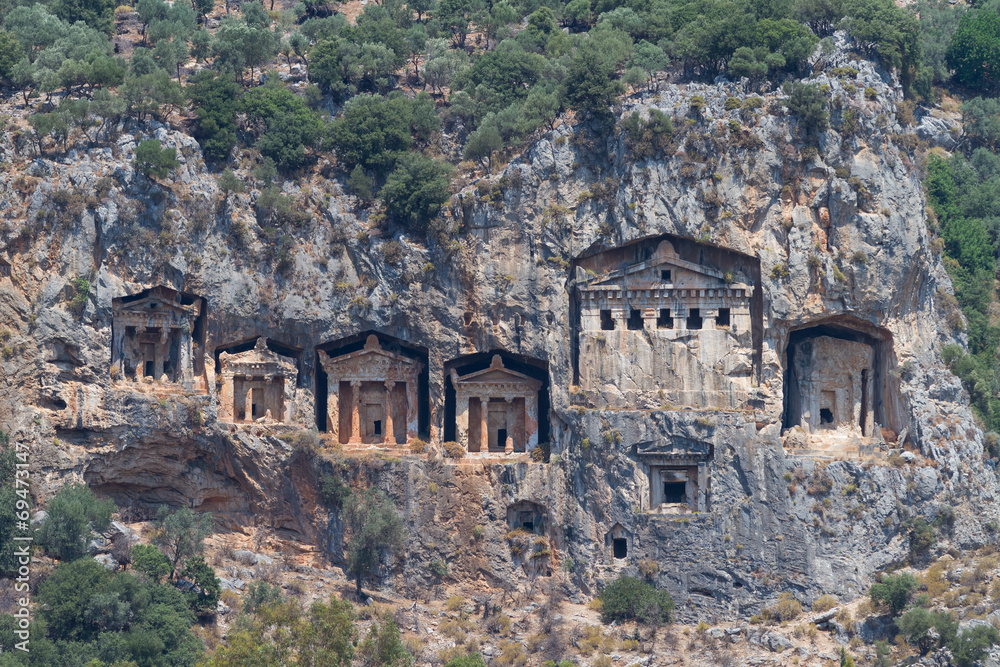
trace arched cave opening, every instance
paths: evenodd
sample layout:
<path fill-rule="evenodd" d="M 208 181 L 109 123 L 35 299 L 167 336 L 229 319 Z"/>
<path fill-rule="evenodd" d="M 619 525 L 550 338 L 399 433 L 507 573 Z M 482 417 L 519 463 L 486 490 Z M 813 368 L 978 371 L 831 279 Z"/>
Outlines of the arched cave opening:
<path fill-rule="evenodd" d="M 782 429 L 800 426 L 806 430 L 847 430 L 869 438 L 881 427 L 898 433 L 906 427 L 906 411 L 895 374 L 896 362 L 891 332 L 849 315 L 839 315 L 793 327 L 789 332 L 784 353 Z"/>

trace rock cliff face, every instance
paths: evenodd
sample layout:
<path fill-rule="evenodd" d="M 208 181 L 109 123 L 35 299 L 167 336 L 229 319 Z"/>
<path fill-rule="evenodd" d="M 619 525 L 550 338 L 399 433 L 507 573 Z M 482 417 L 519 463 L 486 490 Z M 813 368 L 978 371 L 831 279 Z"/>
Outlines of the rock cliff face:
<path fill-rule="evenodd" d="M 427 389 L 419 422 L 430 453 L 398 458 L 348 456 L 339 473 L 359 485 L 376 483 L 390 492 L 406 515 L 410 538 L 397 588 L 417 593 L 434 584 L 429 562 L 447 559 L 450 577 L 474 585 L 505 587 L 561 571 L 582 595 L 619 571 L 635 572 L 641 560 L 677 598 L 682 616 L 697 618 L 754 609 L 783 589 L 807 601 L 824 592 L 848 596 L 861 592 L 874 571 L 908 555 L 908 517 L 934 518 L 946 505 L 956 509 L 956 523 L 935 548 L 980 544 L 997 518 L 997 483 L 963 389 L 937 357 L 942 344 L 960 341 L 947 275 L 928 235 L 918 168 L 906 151 L 914 134 L 896 122 L 897 85 L 869 62 L 854 60 L 842 44 L 819 64 L 814 82 L 830 86 L 834 127 L 808 139 L 772 93 L 762 95 L 763 109 L 741 103 L 752 94 L 732 84 L 675 85 L 627 102 L 621 118 L 657 109 L 676 119 L 667 149 L 643 158 L 628 133 L 563 122 L 493 177 L 462 188 L 446 218 L 449 239 L 387 238 L 335 181 L 320 178 L 284 189 L 313 219 L 289 230 L 291 253 L 277 258 L 254 215 L 254 191 L 224 201 L 192 138 L 163 126 L 132 128 L 113 148 L 26 161 L 14 133 L 5 134 L 0 153 L 13 167 L 0 175 L 0 321 L 7 330 L 0 367 L 0 425 L 15 438 L 34 442 L 41 500 L 67 480 L 82 479 L 121 502 L 187 504 L 216 513 L 221 526 L 236 530 L 257 524 L 341 558 L 342 527 L 335 511 L 328 519 L 317 500 L 318 480 L 332 465 L 286 445 L 299 429 L 293 425 L 236 427 L 217 420 L 214 354 L 265 337 L 298 364 L 292 423 L 325 427 L 328 390 L 317 355 L 376 332 L 420 352 Z M 457 358 L 496 351 L 533 363 L 546 374 L 539 438 L 549 443 L 550 461 L 441 459 L 441 442 L 455 437 L 453 392 L 447 372 Z M 205 298 L 208 316 L 203 360 L 209 394 L 163 392 L 153 384 L 126 385 L 111 375 L 112 301 L 158 284 Z M 744 298 L 748 326 L 727 324 L 728 301 L 707 304 L 717 342 L 686 330 L 704 325 L 659 312 L 647 284 L 610 335 L 581 333 L 581 289 L 601 278 L 592 259 L 662 247 L 666 240 L 678 255 L 672 260 L 711 277 L 723 298 Z M 808 383 L 790 379 L 791 350 L 817 336 L 863 344 L 864 376 L 816 391 L 811 430 L 788 407 Z M 137 176 L 130 164 L 137 136 L 148 133 L 177 149 L 182 163 L 172 182 L 159 184 Z M 851 85 L 827 72 L 848 64 L 859 71 Z M 77 278 L 90 278 L 90 297 L 73 300 Z M 687 332 L 655 334 L 657 317 Z M 730 255 L 754 268 L 731 272 Z M 708 386 L 725 400 L 698 400 Z M 603 340 L 600 365 L 590 352 Z"/>

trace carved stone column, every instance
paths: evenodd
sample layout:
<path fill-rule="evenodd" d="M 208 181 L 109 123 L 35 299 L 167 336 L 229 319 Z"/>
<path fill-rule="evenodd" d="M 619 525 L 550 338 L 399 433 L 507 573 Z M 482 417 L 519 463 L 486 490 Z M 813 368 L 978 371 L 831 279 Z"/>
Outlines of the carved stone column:
<path fill-rule="evenodd" d="M 383 442 L 387 444 L 397 444 L 394 432 L 394 425 L 392 413 L 393 406 L 392 403 L 392 391 L 396 382 L 389 380 L 384 383 L 386 390 L 385 413 L 385 430 Z"/>
<path fill-rule="evenodd" d="M 226 372 L 222 376 L 222 385 L 218 399 L 218 416 L 221 421 L 235 421 L 235 405 L 234 378 L 232 373 Z"/>
<path fill-rule="evenodd" d="M 716 307 L 715 309 L 704 310 L 702 328 L 708 330 L 712 330 L 716 329 L 716 321 L 718 314 L 718 310 Z"/>
<path fill-rule="evenodd" d="M 175 371 L 176 381 L 183 384 L 186 389 L 190 390 L 194 387 L 193 362 L 191 354 L 192 346 L 192 337 L 190 329 L 181 328 L 180 331 L 180 340 L 178 354 L 178 367 Z"/>
<path fill-rule="evenodd" d="M 406 402 L 406 443 L 418 436 L 419 420 L 417 387 L 418 383 L 415 376 L 408 376 L 405 386 Z"/>
<path fill-rule="evenodd" d="M 361 431 L 360 408 L 360 396 L 361 382 L 357 380 L 351 381 L 352 395 L 351 432 L 349 443 L 356 444 L 362 442 Z"/>
<path fill-rule="evenodd" d="M 160 335 L 160 341 L 156 348 L 155 356 L 156 360 L 154 367 L 154 378 L 161 378 L 165 373 L 165 367 L 170 348 L 169 341 L 169 327 L 165 324 L 161 326 Z"/>
<path fill-rule="evenodd" d="M 244 423 L 253 423 L 252 404 L 252 394 L 253 390 L 251 386 L 246 389 L 245 402 L 245 410 Z"/>
<path fill-rule="evenodd" d="M 513 453 L 514 447 L 514 425 L 515 421 L 513 418 L 513 397 L 506 396 L 505 426 L 506 438 L 503 444 L 505 453 L 509 455 Z"/>
<path fill-rule="evenodd" d="M 470 426 L 469 401 L 469 396 L 464 393 L 458 393 L 456 397 L 456 441 L 464 447 L 466 451 L 470 451 L 469 424 Z"/>
<path fill-rule="evenodd" d="M 123 322 L 118 325 L 113 327 L 112 357 L 112 366 L 118 368 L 119 373 L 118 377 L 125 380 L 124 369 L 124 357 L 123 352 L 125 331 L 126 327 Z"/>
<path fill-rule="evenodd" d="M 489 397 L 480 397 L 481 407 L 481 447 L 480 451 L 485 452 L 489 452 L 489 431 L 488 427 Z"/>
<path fill-rule="evenodd" d="M 327 414 L 327 430 L 332 436 L 334 442 L 340 443 L 340 412 L 341 408 L 340 393 L 340 383 L 338 378 L 329 379 L 328 375 Z"/>
<path fill-rule="evenodd" d="M 538 397 L 537 392 L 532 392 L 525 396 L 524 403 L 524 420 L 525 442 L 525 451 L 529 452 L 538 445 L 538 425 L 539 421 L 538 410 Z"/>

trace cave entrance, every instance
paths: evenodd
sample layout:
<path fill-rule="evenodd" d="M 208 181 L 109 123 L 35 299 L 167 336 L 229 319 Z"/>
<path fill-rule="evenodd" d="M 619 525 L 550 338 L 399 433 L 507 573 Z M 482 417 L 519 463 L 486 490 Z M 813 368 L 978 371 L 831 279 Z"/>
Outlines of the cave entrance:
<path fill-rule="evenodd" d="M 627 322 L 627 330 L 641 330 L 644 328 L 643 323 L 643 319 L 641 315 L 641 311 L 638 309 L 631 309 L 629 312 L 629 316 Z"/>
<path fill-rule="evenodd" d="M 627 539 L 623 538 L 617 538 L 613 540 L 613 552 L 614 558 L 619 559 L 627 558 L 628 548 Z"/>
<path fill-rule="evenodd" d="M 783 412 L 782 425 L 785 429 L 799 426 L 808 433 L 828 432 L 869 437 L 879 425 L 899 433 L 906 425 L 905 406 L 892 370 L 896 365 L 891 332 L 850 316 L 837 316 L 794 328 L 789 332 L 784 354 Z"/>
<path fill-rule="evenodd" d="M 606 331 L 615 330 L 615 322 L 610 310 L 605 309 L 600 311 L 601 329 Z"/>
<path fill-rule="evenodd" d="M 627 530 L 620 523 L 616 523 L 605 535 L 605 549 L 606 559 L 610 555 L 609 564 L 618 565 L 623 565 L 614 561 L 621 561 L 627 559 L 630 547 L 631 533 Z"/>
<path fill-rule="evenodd" d="M 544 510 L 542 506 L 532 501 L 522 500 L 508 506 L 507 512 L 508 525 L 511 531 L 520 529 L 533 534 L 540 535 L 544 534 Z"/>

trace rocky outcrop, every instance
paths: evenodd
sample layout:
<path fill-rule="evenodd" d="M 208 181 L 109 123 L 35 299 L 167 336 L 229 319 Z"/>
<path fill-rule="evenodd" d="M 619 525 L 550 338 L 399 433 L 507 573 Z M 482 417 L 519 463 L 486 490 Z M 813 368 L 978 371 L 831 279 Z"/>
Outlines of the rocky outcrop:
<path fill-rule="evenodd" d="M 262 426 L 237 427 L 217 421 L 213 393 L 165 395 L 116 386 L 109 374 L 113 299 L 161 284 L 208 300 L 206 369 L 214 369 L 212 351 L 263 336 L 300 351 L 297 398 L 325 403 L 315 350 L 374 330 L 426 353 L 428 455 L 391 459 L 351 456 L 340 473 L 357 485 L 376 483 L 390 492 L 407 517 L 409 541 L 398 588 L 415 591 L 435 585 L 431 562 L 445 559 L 451 579 L 498 589 L 562 570 L 576 591 L 587 595 L 607 578 L 651 561 L 655 579 L 675 593 L 683 617 L 698 618 L 752 610 L 783 589 L 807 601 L 824 592 L 847 596 L 862 592 L 876 570 L 910 555 L 906 518 L 956 509 L 956 523 L 940 544 L 979 545 L 997 514 L 997 481 L 983 462 L 983 440 L 960 385 L 937 355 L 942 344 L 963 340 L 946 308 L 951 285 L 928 234 L 920 178 L 895 111 L 900 89 L 887 74 L 866 61 L 850 61 L 857 75 L 831 73 L 850 62 L 842 40 L 814 80 L 832 95 L 832 128 L 810 138 L 783 109 L 781 93 L 760 93 L 763 106 L 744 102 L 758 93 L 732 83 L 674 85 L 627 100 L 621 117 L 660 110 L 676 119 L 666 151 L 644 155 L 625 131 L 562 122 L 494 176 L 463 188 L 426 242 L 397 232 L 391 240 L 332 179 L 284 184 L 284 192 L 311 219 L 285 228 L 287 250 L 276 253 L 273 232 L 254 215 L 255 191 L 223 200 L 191 137 L 159 125 L 131 128 L 113 147 L 26 162 L 6 137 L 2 158 L 22 166 L 0 175 L 0 209 L 7 219 L 0 248 L 0 317 L 9 327 L 0 383 L 0 424 L 16 438 L 33 442 L 42 499 L 67 479 L 82 479 L 122 502 L 188 504 L 215 512 L 222 526 L 268 525 L 289 538 L 324 546 L 337 561 L 343 529 L 335 512 L 328 520 L 317 499 L 318 478 L 333 468 L 287 446 Z M 578 258 L 666 234 L 760 259 L 750 310 L 760 321 L 749 347 L 747 400 L 739 407 L 593 405 L 580 396 L 574 380 Z M 547 371 L 549 463 L 498 461 L 456 465 L 433 454 L 448 428 L 446 363 L 462 355 L 498 351 L 542 361 Z M 783 442 L 790 342 L 811 335 L 843 336 L 872 347 L 873 425 L 870 448 L 839 462 L 791 451 L 794 442 Z M 136 140 L 146 133 L 177 149 L 182 165 L 171 184 L 138 177 L 129 164 Z M 688 508 L 649 506 L 654 473 L 684 468 Z M 517 532 L 517 504 L 525 500 L 544 509 L 535 538 Z M 90 296 L 74 302 L 80 277 L 90 279 Z M 79 194 L 78 208 L 53 204 Z M 886 457 L 905 446 L 909 457 Z M 39 224 L 39 210 L 56 212 Z"/>

